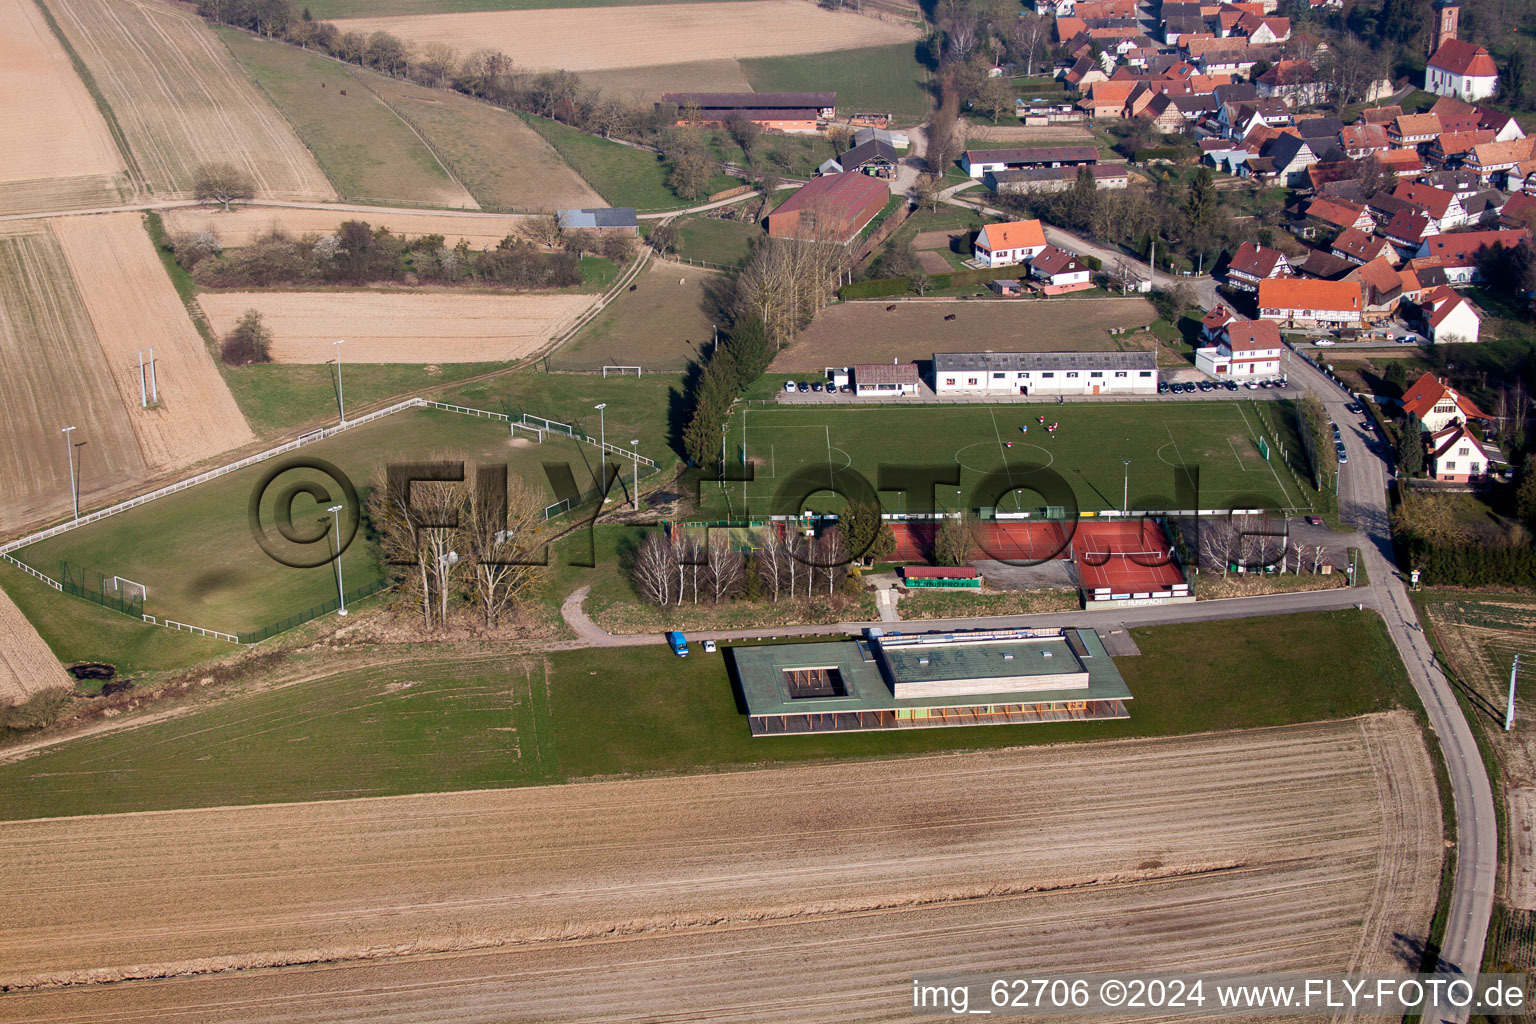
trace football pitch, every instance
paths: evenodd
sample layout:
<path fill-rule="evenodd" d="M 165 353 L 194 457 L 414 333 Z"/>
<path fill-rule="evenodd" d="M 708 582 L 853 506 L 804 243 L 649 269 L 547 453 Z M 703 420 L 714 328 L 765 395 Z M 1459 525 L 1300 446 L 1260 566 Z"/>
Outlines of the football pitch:
<path fill-rule="evenodd" d="M 1230 401 L 912 406 L 754 406 L 737 411 L 725 437 L 727 463 L 733 474 L 753 476 L 724 488 L 706 485 L 701 492 L 706 514 L 717 519 L 834 511 L 843 503 L 828 492 L 831 482 L 864 479 L 877 489 L 884 511 L 897 513 L 964 508 L 971 511 L 1036 512 L 1052 506 L 1094 512 L 1121 508 L 1128 478 L 1130 510 L 1259 508 L 1311 511 L 1317 494 L 1296 480 L 1305 476 L 1291 402 Z M 889 483 L 926 478 L 944 481 L 933 484 L 891 489 Z M 1294 475 L 1281 457 L 1282 444 L 1298 470 Z M 799 500 L 824 482 L 828 485 L 802 505 Z M 1260 450 L 1260 437 L 1271 452 L 1267 460 Z"/>
<path fill-rule="evenodd" d="M 311 567 L 293 567 L 272 559 L 256 541 L 249 516 L 251 495 L 270 471 L 293 459 L 316 458 L 332 464 L 350 479 L 362 503 L 391 462 L 464 461 L 466 477 L 476 464 L 506 464 L 509 473 L 540 489 L 551 503 L 557 500 L 541 464 L 564 463 L 581 490 L 595 486 L 596 450 L 553 436 L 542 445 L 509 436 L 507 424 L 428 408 L 398 413 L 24 548 L 14 554 L 38 570 L 57 578 L 62 560 L 70 563 L 77 579 L 79 568 L 127 579 L 146 587 L 145 613 L 232 633 L 249 633 L 336 597 L 337 576 L 333 564 L 317 564 L 295 551 Z M 365 517 L 341 559 L 343 582 L 349 592 L 384 577 L 373 525 Z M 266 532 L 275 533 L 275 494 L 313 482 L 336 500 L 347 500 L 326 471 L 298 468 L 284 472 L 265 490 L 259 510 Z M 296 533 L 310 535 L 309 522 L 324 519 L 325 510 L 310 494 L 298 494 L 291 507 Z"/>

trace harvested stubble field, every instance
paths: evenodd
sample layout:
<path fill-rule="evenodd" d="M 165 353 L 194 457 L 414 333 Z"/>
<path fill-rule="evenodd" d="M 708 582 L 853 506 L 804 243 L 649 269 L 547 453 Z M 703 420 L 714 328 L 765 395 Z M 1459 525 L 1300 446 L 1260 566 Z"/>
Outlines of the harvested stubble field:
<path fill-rule="evenodd" d="M 713 335 L 711 316 L 713 290 L 728 285 L 728 277 L 699 267 L 657 260 L 639 276 L 633 291 L 623 293 L 601 311 L 573 339 L 550 356 L 551 367 L 570 370 L 598 370 L 604 365 L 638 365 L 649 370 L 682 368 L 708 345 Z"/>
<path fill-rule="evenodd" d="M 1157 315 L 1149 303 L 1139 298 L 1086 299 L 898 302 L 896 311 L 886 312 L 887 300 L 845 302 L 829 308 L 772 362 L 773 372 L 796 373 L 820 371 L 827 366 L 930 359 L 934 352 L 965 351 L 987 348 L 1003 351 L 1100 351 L 1149 349 L 1151 335 L 1110 336 L 1106 328 L 1149 324 Z M 944 318 L 952 313 L 958 319 L 946 323 Z"/>
<path fill-rule="evenodd" d="M 125 166 L 102 117 L 33 0 L 0 0 L 0 95 L 5 96 L 6 112 L 0 123 L 0 214 L 112 204 L 120 200 Z"/>
<path fill-rule="evenodd" d="M 137 212 L 60 218 L 50 221 L 80 292 L 120 398 L 129 415 L 144 458 L 153 470 L 183 467 L 250 442 L 254 437 L 165 271 Z M 153 349 L 160 405 L 142 409 L 137 354 Z"/>
<path fill-rule="evenodd" d="M 0 591 L 0 708 L 18 702 L 39 691 L 53 687 L 73 687 L 73 683 L 40 635 L 5 592 Z"/>
<path fill-rule="evenodd" d="M 739 60 L 727 58 L 677 63 L 584 71 L 580 76 L 584 82 L 607 93 L 615 93 L 640 102 L 659 102 L 663 93 L 679 91 L 754 92 Z"/>
<path fill-rule="evenodd" d="M 1423 940 L 1435 902 L 1442 849 L 1439 811 L 1429 759 L 1411 714 L 1400 712 L 1326 724 L 1204 736 L 435 796 L 18 822 L 0 826 L 0 847 L 7 865 L 8 928 L 0 941 L 6 984 L 37 987 L 4 997 L 10 1019 L 397 1020 L 504 1021 L 511 1006 L 520 1019 L 632 1020 L 671 1016 L 798 1021 L 907 1019 L 912 975 L 1016 970 L 1021 961 L 1044 973 L 1133 969 L 1407 971 L 1398 951 Z M 113 858 L 113 885 L 98 882 L 102 857 Z"/>
<path fill-rule="evenodd" d="M 471 213 L 394 211 L 371 210 L 364 212 L 297 207 L 239 206 L 227 213 L 217 208 L 191 207 L 168 210 L 161 215 L 168 234 L 211 231 L 225 247 L 240 247 L 277 230 L 298 238 L 308 234 L 334 234 L 343 221 L 363 220 L 371 225 L 412 237 L 430 234 L 443 234 L 445 246 L 454 247 L 461 239 L 474 248 L 494 247 L 509 234 L 516 234 L 528 216 Z"/>
<path fill-rule="evenodd" d="M 116 379 L 127 367 L 111 365 L 105 357 L 59 242 L 43 221 L 17 221 L 0 230 L 0 354 L 7 371 L 0 374 L 0 481 L 0 520 L 9 530 L 69 508 L 71 486 L 62 427 L 74 426 L 82 504 L 105 492 L 145 478 L 149 469 Z"/>
<path fill-rule="evenodd" d="M 226 334 L 245 311 L 258 309 L 275 336 L 271 356 L 277 362 L 320 364 L 336 357 L 334 340 L 347 339 L 343 362 L 388 363 L 512 362 L 536 352 L 598 299 L 592 294 L 502 294 L 451 290 L 410 292 L 376 291 L 318 292 L 203 292 L 198 300 L 217 333 Z"/>
<path fill-rule="evenodd" d="M 553 147 L 516 114 L 453 92 L 429 88 L 353 68 L 352 77 L 382 98 L 399 117 L 422 134 L 482 208 L 555 209 L 606 205 L 601 197 L 563 161 Z"/>
<path fill-rule="evenodd" d="M 166 4 L 105 0 L 45 0 L 68 40 L 92 74 L 125 137 L 138 172 L 151 190 L 162 195 L 191 194 L 200 165 L 222 161 L 239 167 L 265 196 L 295 199 L 335 199 L 335 193 L 303 143 L 237 64 L 210 28 L 192 12 Z"/>
<path fill-rule="evenodd" d="M 796 0 L 748 0 L 736 3 L 689 3 L 600 8 L 514 11 L 345 19 L 334 22 L 340 31 L 368 34 L 383 30 L 416 45 L 441 41 L 464 53 L 487 48 L 503 51 L 521 67 L 540 70 L 582 71 L 733 58 L 737 59 L 843 50 L 916 40 L 916 29 L 847 13 L 834 13 Z"/>
<path fill-rule="evenodd" d="M 463 185 L 452 176 L 416 132 L 354 78 L 347 65 L 289 45 L 227 28 L 218 30 L 218 37 L 286 118 L 344 198 L 474 210 L 478 205 Z"/>

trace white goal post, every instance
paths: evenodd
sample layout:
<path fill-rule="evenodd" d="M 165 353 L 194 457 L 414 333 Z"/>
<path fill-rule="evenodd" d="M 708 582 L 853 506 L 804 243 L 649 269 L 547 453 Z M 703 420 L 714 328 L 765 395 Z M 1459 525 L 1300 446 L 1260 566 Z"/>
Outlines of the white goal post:
<path fill-rule="evenodd" d="M 128 598 L 137 597 L 141 600 L 147 599 L 147 589 L 143 584 L 135 582 L 123 577 L 113 575 L 112 580 L 112 587 L 123 597 Z"/>
<path fill-rule="evenodd" d="M 620 376 L 630 373 L 638 377 L 643 375 L 643 367 L 636 365 L 604 365 L 602 368 L 602 375 L 605 379 L 611 371 Z"/>
<path fill-rule="evenodd" d="M 524 435 L 530 435 L 536 443 L 543 444 L 545 437 L 545 430 L 541 428 L 535 427 L 524 423 L 510 422 L 509 427 L 511 436 L 516 437 L 520 429 Z"/>

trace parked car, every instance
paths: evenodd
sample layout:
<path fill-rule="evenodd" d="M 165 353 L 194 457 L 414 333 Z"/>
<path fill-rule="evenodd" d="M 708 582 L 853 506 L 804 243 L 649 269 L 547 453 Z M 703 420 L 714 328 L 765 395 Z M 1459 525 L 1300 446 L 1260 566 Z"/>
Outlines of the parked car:
<path fill-rule="evenodd" d="M 794 381 L 786 381 L 783 386 L 783 390 L 786 392 L 793 392 L 796 390 Z"/>
<path fill-rule="evenodd" d="M 1239 384 L 1234 380 L 1226 380 L 1225 384 L 1226 390 L 1233 391 L 1239 390 Z"/>
<path fill-rule="evenodd" d="M 823 391 L 823 385 L 819 382 L 812 382 L 810 385 L 810 390 L 815 393 L 819 393 Z"/>
<path fill-rule="evenodd" d="M 706 653 L 715 653 L 717 649 L 716 641 L 712 640 L 705 640 L 703 646 L 703 651 Z"/>
<path fill-rule="evenodd" d="M 1207 392 L 1211 390 L 1213 386 L 1208 380 L 1201 380 L 1197 382 L 1197 389 L 1202 392 Z"/>
<path fill-rule="evenodd" d="M 1349 462 L 1347 452 L 1341 450 L 1338 454 L 1338 461 L 1341 465 Z"/>
<path fill-rule="evenodd" d="M 1315 343 L 1316 346 L 1323 347 L 1333 346 L 1337 344 L 1337 342 L 1330 338 L 1318 338 Z"/>
<path fill-rule="evenodd" d="M 1352 414 L 1360 414 L 1363 410 L 1361 405 L 1357 402 L 1351 402 L 1346 405 L 1346 410 Z"/>
<path fill-rule="evenodd" d="M 1275 387 L 1282 389 L 1288 388 L 1288 383 L 1287 379 L 1283 377 L 1275 381 Z"/>
<path fill-rule="evenodd" d="M 1157 390 L 1159 394 L 1164 394 L 1170 392 L 1170 386 L 1168 382 L 1164 381 L 1160 381 Z"/>
<path fill-rule="evenodd" d="M 801 393 L 808 393 L 810 390 L 810 385 L 806 382 L 801 381 L 798 385 L 798 391 Z"/>
<path fill-rule="evenodd" d="M 1251 390 L 1258 390 L 1258 384 L 1251 380 L 1243 382 L 1243 388 Z"/>
<path fill-rule="evenodd" d="M 1307 515 L 1304 520 L 1308 526 L 1323 526 L 1324 522 L 1321 517 L 1314 515 Z"/>
<path fill-rule="evenodd" d="M 1264 389 L 1268 389 L 1273 386 L 1272 382 L 1266 379 L 1258 382 L 1260 388 Z"/>
<path fill-rule="evenodd" d="M 849 385 L 843 385 L 838 389 L 841 394 L 852 394 L 853 388 Z"/>

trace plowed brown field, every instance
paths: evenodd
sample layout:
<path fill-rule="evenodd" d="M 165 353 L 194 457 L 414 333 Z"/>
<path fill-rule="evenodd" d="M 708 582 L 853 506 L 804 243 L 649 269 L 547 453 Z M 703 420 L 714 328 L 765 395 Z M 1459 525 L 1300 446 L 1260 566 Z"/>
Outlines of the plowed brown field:
<path fill-rule="evenodd" d="M 73 687 L 73 683 L 47 645 L 5 592 L 0 590 L 0 707 L 16 703 L 39 691 L 53 687 Z"/>
<path fill-rule="evenodd" d="M 359 220 L 405 235 L 443 234 L 447 247 L 455 246 L 461 238 L 474 248 L 494 246 L 529 218 L 519 215 L 491 215 L 459 216 L 439 213 L 334 211 L 321 209 L 244 206 L 227 213 L 201 207 L 177 208 L 162 214 L 168 233 L 213 231 L 225 247 L 236 247 L 249 244 L 257 238 L 278 229 L 296 237 L 308 234 L 333 234 L 344 220 Z"/>
<path fill-rule="evenodd" d="M 61 428 L 74 425 L 78 476 L 84 500 L 145 477 L 148 467 L 136 439 L 128 410 L 121 400 L 114 372 L 124 369 L 108 365 L 59 243 L 43 221 L 15 221 L 0 227 L 0 359 L 6 369 L 0 375 L 0 518 L 7 532 L 44 515 L 62 512 L 70 507 L 69 455 Z"/>
<path fill-rule="evenodd" d="M 52 224 L 87 310 L 121 401 L 127 409 L 144 458 L 156 471 L 182 467 L 247 443 L 254 437 L 164 270 L 138 213 L 58 218 Z M 137 353 L 154 348 L 160 406 L 142 409 Z"/>
<path fill-rule="evenodd" d="M 101 90 L 127 140 L 128 147 L 147 185 L 159 195 L 190 195 L 200 165 L 217 161 L 230 162 L 244 171 L 265 196 L 294 199 L 335 199 L 334 190 L 293 130 L 240 67 L 207 25 L 189 10 L 150 0 L 44 0 Z"/>
<path fill-rule="evenodd" d="M 225 335 L 246 310 L 259 309 L 275 337 L 271 353 L 275 362 L 322 363 L 335 358 L 334 340 L 346 339 L 345 363 L 419 363 L 511 361 L 533 354 L 599 298 L 591 294 L 513 295 L 464 292 L 354 292 L 206 292 L 198 298 L 218 334 Z"/>
<path fill-rule="evenodd" d="M 416 45 L 442 41 L 464 53 L 485 48 L 503 51 L 521 67 L 577 71 L 821 52 L 890 44 L 917 38 L 914 28 L 847 13 L 836 13 L 796 0 L 750 0 L 729 4 L 709 3 L 527 10 L 343 19 L 334 22 L 341 31 L 367 34 L 383 30 Z"/>
<path fill-rule="evenodd" d="M 0 997 L 8 1020 L 134 1021 L 908 1020 L 913 974 L 1150 969 L 1407 970 L 1396 952 L 1423 940 L 1436 898 L 1442 848 L 1439 809 L 1429 759 L 1412 716 L 1402 712 L 1337 723 L 1217 735 L 449 795 L 16 822 L 0 825 L 7 927 L 0 934 L 0 983 L 31 989 Z"/>
<path fill-rule="evenodd" d="M 0 213 L 15 213 L 116 203 L 125 166 L 104 121 L 33 0 L 0 0 L 0 96 L 4 97 L 5 116 L 0 117 Z"/>

